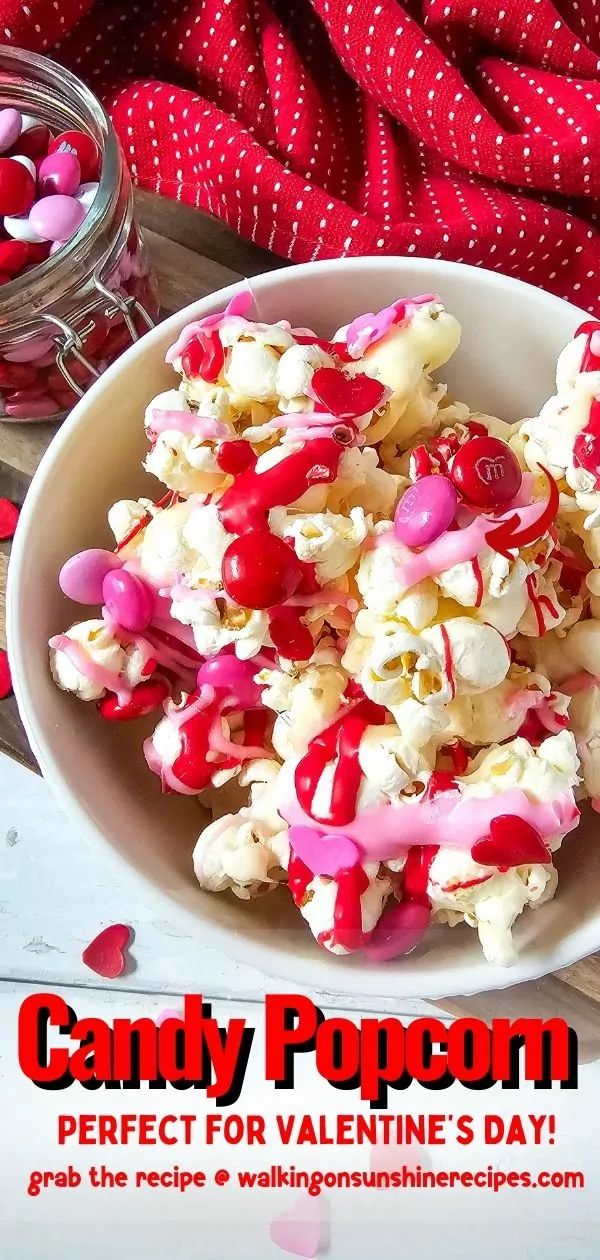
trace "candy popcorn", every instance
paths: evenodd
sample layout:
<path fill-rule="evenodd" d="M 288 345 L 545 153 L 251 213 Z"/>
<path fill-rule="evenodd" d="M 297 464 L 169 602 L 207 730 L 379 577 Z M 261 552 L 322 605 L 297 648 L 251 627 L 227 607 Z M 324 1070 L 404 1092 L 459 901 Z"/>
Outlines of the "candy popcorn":
<path fill-rule="evenodd" d="M 251 319 L 249 295 L 241 293 L 224 312 L 188 324 L 166 356 L 180 382 L 150 402 L 143 421 L 149 447 L 144 466 L 166 485 L 164 499 L 120 500 L 108 512 L 116 551 L 94 549 L 69 559 L 59 574 L 63 593 L 95 614 L 51 641 L 51 670 L 59 687 L 96 706 L 105 721 L 155 716 L 142 748 L 156 788 L 195 797 L 214 819 L 200 831 L 192 859 L 202 888 L 247 900 L 267 892 L 290 897 L 318 943 L 335 955 L 362 950 L 380 962 L 418 947 L 430 924 L 475 927 L 489 963 L 504 967 L 516 961 L 512 930 L 520 914 L 552 898 L 558 881 L 552 855 L 575 829 L 584 797 L 600 808 L 600 384 L 600 324 L 585 324 L 558 358 L 556 393 L 535 417 L 516 424 L 471 410 L 433 376 L 459 347 L 460 327 L 435 294 L 399 300 L 323 337 L 306 328 Z"/>

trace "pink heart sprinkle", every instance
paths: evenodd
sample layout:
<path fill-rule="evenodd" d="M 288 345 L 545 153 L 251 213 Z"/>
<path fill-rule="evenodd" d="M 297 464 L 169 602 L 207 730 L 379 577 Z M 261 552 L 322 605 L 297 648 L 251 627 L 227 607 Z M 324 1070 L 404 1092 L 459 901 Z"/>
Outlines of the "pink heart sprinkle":
<path fill-rule="evenodd" d="M 371 1148 L 369 1160 L 369 1168 L 372 1173 L 401 1173 L 405 1170 L 412 1173 L 416 1172 L 418 1166 L 423 1170 L 431 1170 L 432 1164 L 428 1151 L 420 1145 L 390 1142 L 391 1143 L 378 1142 Z M 383 1186 L 379 1188 L 388 1188 Z"/>
<path fill-rule="evenodd" d="M 290 1208 L 276 1215 L 270 1223 L 269 1234 L 272 1242 L 283 1251 L 312 1260 L 319 1250 L 323 1235 L 323 1212 L 317 1197 L 305 1194 L 298 1197 Z"/>
<path fill-rule="evenodd" d="M 360 860 L 359 849 L 351 838 L 342 834 L 326 834 L 310 827 L 294 826 L 289 829 L 289 840 L 293 853 L 316 875 L 324 875 L 334 879 L 343 871 L 353 868 Z"/>
<path fill-rule="evenodd" d="M 167 1008 L 163 1010 L 156 1016 L 154 1021 L 157 1027 L 161 1027 L 164 1022 L 169 1019 L 174 1018 L 181 1020 L 183 1017 L 183 1011 L 180 1009 L 178 1010 L 174 1008 Z"/>
<path fill-rule="evenodd" d="M 373 963 L 383 963 L 411 952 L 417 945 L 425 934 L 431 922 L 431 909 L 416 900 L 391 904 L 384 912 L 370 936 L 365 948 L 366 955 Z"/>
<path fill-rule="evenodd" d="M 131 928 L 123 924 L 113 924 L 103 930 L 86 948 L 82 954 L 82 960 L 84 964 L 97 974 L 108 979 L 116 979 L 124 973 L 127 963 L 125 951 L 131 942 L 132 936 Z"/>

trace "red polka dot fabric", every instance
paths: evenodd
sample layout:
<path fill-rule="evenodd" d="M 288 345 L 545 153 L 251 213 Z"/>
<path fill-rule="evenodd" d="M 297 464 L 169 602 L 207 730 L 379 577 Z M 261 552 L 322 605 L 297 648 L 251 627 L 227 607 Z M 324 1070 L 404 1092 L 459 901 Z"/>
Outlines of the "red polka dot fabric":
<path fill-rule="evenodd" d="M 102 97 L 114 121 L 135 181 L 142 187 L 202 208 L 227 222 L 238 234 L 294 262 L 350 254 L 414 254 L 453 259 L 498 269 L 544 287 L 595 313 L 600 307 L 600 278 L 597 274 L 597 198 L 600 185 L 600 0 L 323 0 L 28 0 L 0 0 L 0 27 L 6 41 L 51 54 L 89 83 Z"/>

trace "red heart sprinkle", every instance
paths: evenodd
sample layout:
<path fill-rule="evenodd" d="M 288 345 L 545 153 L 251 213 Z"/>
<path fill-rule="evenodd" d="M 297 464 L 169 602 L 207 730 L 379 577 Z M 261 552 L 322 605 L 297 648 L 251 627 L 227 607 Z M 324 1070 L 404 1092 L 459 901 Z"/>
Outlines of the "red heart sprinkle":
<path fill-rule="evenodd" d="M 5 540 L 10 539 L 14 536 L 19 516 L 20 509 L 12 502 L 5 498 L 0 498 L 0 540 Z"/>
<path fill-rule="evenodd" d="M 535 863 L 547 863 L 550 859 L 550 853 L 540 833 L 529 823 L 515 815 L 499 815 L 490 821 L 490 835 L 484 837 L 473 846 L 472 851 L 473 860 L 484 865 L 503 867 L 513 867 Z"/>
<path fill-rule="evenodd" d="M 12 692 L 12 682 L 9 663 L 7 654 L 4 650 L 0 650 L 0 700 L 5 698 Z"/>
<path fill-rule="evenodd" d="M 386 394 L 386 388 L 377 380 L 364 374 L 360 374 L 352 378 L 345 376 L 343 372 L 333 368 L 320 368 L 312 375 L 311 392 L 314 399 L 322 404 L 328 412 L 341 419 L 350 419 L 365 415 L 373 410 L 381 404 Z"/>
<path fill-rule="evenodd" d="M 116 979 L 125 972 L 127 964 L 125 952 L 132 939 L 132 929 L 124 924 L 113 924 L 101 931 L 82 953 L 82 960 L 85 965 L 97 974 L 108 979 Z"/>

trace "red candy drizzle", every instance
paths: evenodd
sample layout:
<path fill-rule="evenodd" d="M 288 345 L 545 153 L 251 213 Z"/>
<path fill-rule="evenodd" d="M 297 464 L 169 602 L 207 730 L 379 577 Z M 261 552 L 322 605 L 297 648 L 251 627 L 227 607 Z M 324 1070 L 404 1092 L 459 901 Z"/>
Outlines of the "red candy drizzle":
<path fill-rule="evenodd" d="M 340 872 L 337 878 L 337 891 L 334 909 L 334 921 L 332 943 L 351 951 L 359 949 L 365 943 L 362 925 L 362 909 L 361 898 L 369 886 L 369 878 L 361 865 L 357 864 L 349 870 Z"/>
<path fill-rule="evenodd" d="M 124 538 L 119 541 L 115 549 L 117 553 L 130 543 L 152 521 L 153 517 L 151 513 L 147 512 L 140 520 L 128 533 Z M 178 493 L 173 491 L 168 491 L 166 495 L 160 500 L 155 505 L 157 509 L 161 509 L 173 506 L 178 500 Z"/>
<path fill-rule="evenodd" d="M 167 698 L 170 692 L 170 686 L 163 678 L 139 683 L 133 690 L 129 699 L 121 703 L 115 694 L 108 694 L 99 701 L 97 706 L 100 714 L 105 720 L 116 721 L 130 721 L 147 716 L 160 707 Z M 148 661 L 145 672 L 151 672 L 148 668 Z"/>
<path fill-rule="evenodd" d="M 426 846 L 417 845 L 409 848 L 403 870 L 402 895 L 400 899 L 404 902 L 416 902 L 430 908 L 430 901 L 427 891 L 431 868 L 434 859 L 439 850 L 439 846 L 432 845 Z"/>
<path fill-rule="evenodd" d="M 274 646 L 279 654 L 288 660 L 305 661 L 309 660 L 314 650 L 314 642 L 311 632 L 303 622 L 297 609 L 281 607 L 272 610 L 269 617 L 269 628 L 270 636 Z"/>
<path fill-rule="evenodd" d="M 291 851 L 288 872 L 288 887 L 295 904 L 299 908 L 302 906 L 308 885 L 314 878 L 313 874 L 303 861 Z"/>
<path fill-rule="evenodd" d="M 224 365 L 224 349 L 217 330 L 209 333 L 201 329 L 189 343 L 182 357 L 182 365 L 183 371 L 188 378 L 201 376 L 204 380 L 210 383 L 216 383 Z"/>
<path fill-rule="evenodd" d="M 257 473 L 254 468 L 248 468 L 238 476 L 234 484 L 225 491 L 218 504 L 218 514 L 224 528 L 230 533 L 241 534 L 249 530 L 265 528 L 268 512 L 276 506 L 287 506 L 303 496 L 312 485 L 325 483 L 330 485 L 336 478 L 343 447 L 332 438 L 316 438 L 306 444 L 299 450 L 265 471 Z"/>
<path fill-rule="evenodd" d="M 361 740 L 369 725 L 382 725 L 385 721 L 385 709 L 369 701 L 364 701 L 355 705 L 311 741 L 307 752 L 297 765 L 295 775 L 295 788 L 298 801 L 304 811 L 317 822 L 336 827 L 346 825 L 356 817 L 357 801 L 362 775 L 358 754 Z M 314 797 L 323 773 L 331 762 L 336 762 L 329 806 L 321 812 L 315 812 Z"/>
<path fill-rule="evenodd" d="M 210 784 L 211 776 L 217 768 L 217 761 L 208 761 L 208 754 L 211 748 L 210 735 L 214 721 L 219 718 L 220 703 L 217 699 L 182 723 L 179 728 L 180 742 L 180 751 L 172 766 L 172 771 L 175 778 L 186 787 L 199 792 Z M 189 696 L 186 707 L 198 700 L 198 692 Z"/>
<path fill-rule="evenodd" d="M 600 333 L 600 322 L 591 320 L 592 321 L 586 321 L 578 327 L 575 334 L 575 338 L 585 333 L 587 339 L 580 366 L 580 372 L 596 371 L 600 370 L 600 356 L 593 353 L 591 348 L 592 338 L 595 333 Z"/>

